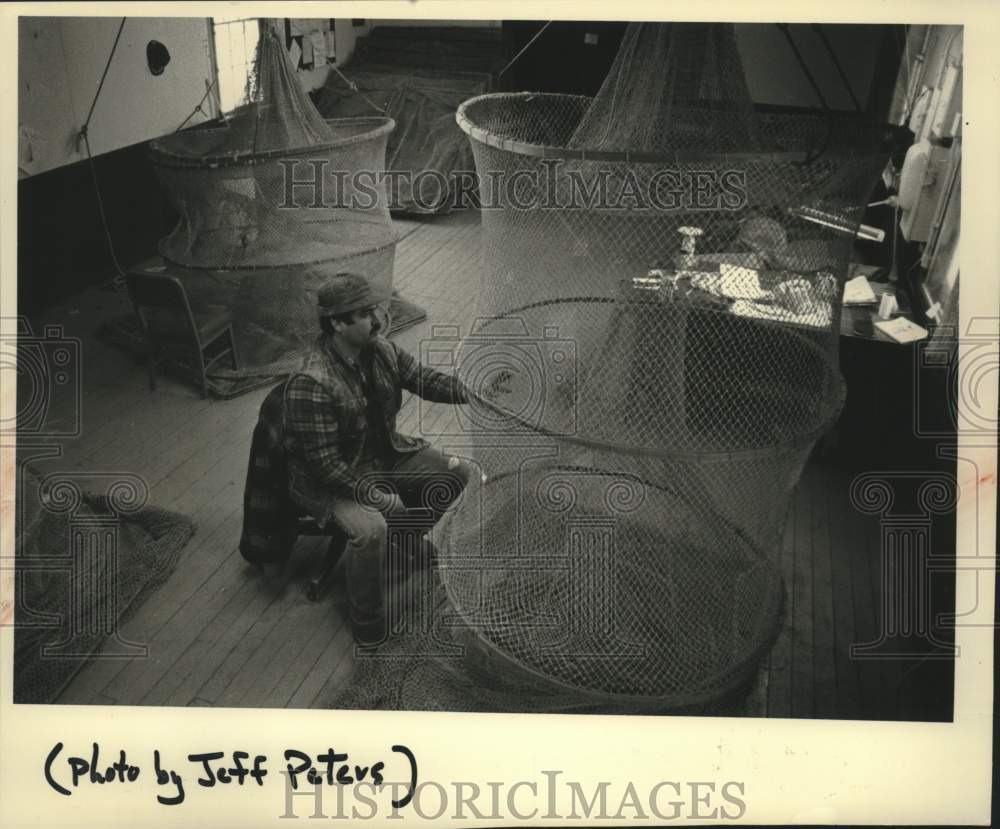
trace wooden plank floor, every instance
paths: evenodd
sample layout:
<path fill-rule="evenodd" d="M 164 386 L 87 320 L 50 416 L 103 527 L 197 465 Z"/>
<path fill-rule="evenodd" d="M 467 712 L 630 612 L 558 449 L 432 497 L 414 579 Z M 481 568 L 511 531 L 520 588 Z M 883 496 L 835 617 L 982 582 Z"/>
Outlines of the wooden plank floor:
<path fill-rule="evenodd" d="M 352 642 L 345 616 L 344 586 L 339 580 L 320 602 L 307 602 L 304 591 L 306 567 L 323 549 L 323 539 L 305 539 L 298 544 L 286 574 L 266 580 L 244 563 L 238 552 L 244 478 L 250 437 L 265 388 L 230 401 L 202 401 L 194 389 L 164 378 L 155 392 L 149 391 L 144 367 L 133 358 L 96 340 L 92 334 L 102 320 L 128 310 L 123 295 L 95 288 L 31 321 L 36 327 L 56 323 L 83 342 L 83 429 L 80 438 L 62 441 L 62 456 L 33 462 L 35 471 L 119 471 L 139 474 L 149 483 L 151 504 L 187 514 L 198 527 L 172 576 L 121 629 L 125 639 L 150 645 L 147 659 L 89 661 L 58 697 L 61 703 L 196 706 L 323 707 L 352 673 Z M 809 464 L 790 504 L 783 544 L 775 553 L 788 589 L 784 627 L 764 668 L 755 696 L 759 713 L 771 716 L 864 718 L 884 715 L 894 676 L 882 665 L 850 660 L 849 644 L 875 639 L 879 585 L 877 521 L 853 511 L 847 499 L 850 477 L 832 467 Z M 397 335 L 397 342 L 415 354 L 433 325 L 456 325 L 465 334 L 474 318 L 479 267 L 479 220 L 475 213 L 399 223 L 404 237 L 397 249 L 395 285 L 404 297 L 427 308 L 430 320 Z M 453 431 L 454 407 L 420 405 L 410 398 L 400 416 L 400 430 L 440 441 Z"/>

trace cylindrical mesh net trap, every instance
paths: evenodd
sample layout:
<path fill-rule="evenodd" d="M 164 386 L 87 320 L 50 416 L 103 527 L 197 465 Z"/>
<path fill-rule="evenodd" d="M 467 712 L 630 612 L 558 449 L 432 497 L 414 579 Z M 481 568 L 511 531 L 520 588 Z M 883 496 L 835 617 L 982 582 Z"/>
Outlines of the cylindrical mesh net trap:
<path fill-rule="evenodd" d="M 296 77 L 280 38 L 269 23 L 263 20 L 254 66 L 248 82 L 247 101 L 222 127 L 179 132 L 151 142 L 148 154 L 165 193 L 180 215 L 176 228 L 158 245 L 171 273 L 181 277 L 194 307 L 221 306 L 231 309 L 236 340 L 243 367 L 235 374 L 269 376 L 293 369 L 316 334 L 316 291 L 331 276 L 346 269 L 363 275 L 387 293 L 391 287 L 397 234 L 392 226 L 384 182 L 385 148 L 394 123 L 389 117 L 322 119 Z"/>
<path fill-rule="evenodd" d="M 439 559 L 447 612 L 437 643 L 459 642 L 466 647 L 460 661 L 435 660 L 444 682 L 404 661 L 387 677 L 376 662 L 359 664 L 359 683 L 382 688 L 390 707 L 478 710 L 682 713 L 729 712 L 752 680 L 780 627 L 784 590 L 777 559 L 789 498 L 816 440 L 838 417 L 846 391 L 837 365 L 840 304 L 854 240 L 869 194 L 891 151 L 891 130 L 829 113 L 768 112 L 751 104 L 731 26 L 694 24 L 629 25 L 616 61 L 597 98 L 537 93 L 490 94 L 464 102 L 456 117 L 473 144 L 482 202 L 482 258 L 476 323 L 453 348 L 457 373 L 470 388 L 495 392 L 460 412 L 463 450 L 483 471 L 445 518 Z M 366 699 L 357 689 L 340 703 L 355 704 Z"/>

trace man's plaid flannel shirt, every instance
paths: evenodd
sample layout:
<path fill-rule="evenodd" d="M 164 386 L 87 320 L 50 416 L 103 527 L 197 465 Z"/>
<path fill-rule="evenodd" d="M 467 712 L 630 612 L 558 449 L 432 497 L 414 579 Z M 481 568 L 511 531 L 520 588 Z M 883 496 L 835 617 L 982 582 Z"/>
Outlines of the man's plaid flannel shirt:
<path fill-rule="evenodd" d="M 333 497 L 352 498 L 359 479 L 373 468 L 373 459 L 380 448 L 371 446 L 364 382 L 359 365 L 350 361 L 335 348 L 329 335 L 319 339 L 299 370 L 285 385 L 283 431 L 289 477 L 289 492 L 297 504 L 322 523 L 327 522 Z M 366 356 L 371 362 L 366 364 L 375 400 L 384 420 L 382 434 L 388 436 L 390 446 L 383 449 L 403 453 L 414 452 L 428 445 L 425 440 L 403 435 L 396 431 L 396 418 L 401 406 L 403 389 L 434 402 L 464 403 L 470 398 L 459 378 L 422 366 L 413 356 L 386 340 L 378 339 Z"/>

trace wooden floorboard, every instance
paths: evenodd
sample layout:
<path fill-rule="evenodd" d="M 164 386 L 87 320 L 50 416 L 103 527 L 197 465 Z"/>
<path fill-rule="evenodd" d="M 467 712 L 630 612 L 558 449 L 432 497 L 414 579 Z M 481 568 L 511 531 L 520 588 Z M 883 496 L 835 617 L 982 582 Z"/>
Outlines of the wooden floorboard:
<path fill-rule="evenodd" d="M 874 607 L 877 626 L 872 639 L 879 640 L 887 627 L 884 617 L 887 591 L 891 590 L 887 583 L 895 577 L 891 571 L 887 574 L 883 574 L 882 541 L 879 534 L 870 532 L 865 534 L 866 554 L 871 579 L 872 603 Z M 902 662 L 891 654 L 893 647 L 891 642 L 885 642 L 880 649 L 868 658 L 882 674 L 883 690 L 880 706 L 875 710 L 880 718 L 890 719 L 898 709 L 898 699 Z M 863 523 L 877 526 L 878 519 L 873 516 L 864 516 Z"/>
<path fill-rule="evenodd" d="M 157 669 L 182 642 L 177 619 L 183 619 L 183 608 L 190 605 L 191 597 L 206 596 L 205 586 L 212 584 L 212 577 L 222 568 L 235 549 L 233 532 L 238 535 L 242 515 L 239 510 L 231 508 L 227 520 L 218 525 L 215 533 L 206 525 L 195 536 L 184 551 L 180 562 L 165 584 L 153 594 L 121 628 L 124 637 L 150 645 L 150 656 L 144 659 L 99 661 L 87 664 L 58 701 L 83 703 L 88 693 L 113 688 L 116 698 L 134 704 L 141 703 L 141 696 L 127 694 L 124 687 L 126 682 L 135 685 L 135 676 L 141 677 Z"/>
<path fill-rule="evenodd" d="M 791 717 L 792 667 L 792 650 L 791 625 L 794 614 L 795 595 L 792 589 L 794 570 L 795 510 L 789 507 L 784 522 L 784 529 L 777 558 L 777 563 L 782 575 L 785 590 L 785 600 L 783 610 L 782 626 L 774 646 L 769 656 L 769 677 L 767 689 L 767 716 L 780 717 Z"/>
<path fill-rule="evenodd" d="M 807 466 L 805 475 L 806 491 L 810 500 L 813 571 L 812 591 L 813 599 L 813 636 L 815 717 L 830 718 L 837 715 L 836 641 L 835 636 L 833 582 L 828 504 L 829 494 L 825 491 L 822 468 L 815 466 Z"/>
<path fill-rule="evenodd" d="M 851 578 L 850 522 L 847 477 L 834 468 L 827 466 L 824 470 L 824 476 L 819 478 L 827 486 L 819 488 L 821 498 L 825 492 L 824 503 L 826 507 L 829 532 L 829 550 L 831 561 L 831 577 L 835 663 L 837 715 L 842 716 L 852 716 L 858 713 L 861 695 L 857 665 L 850 655 L 850 645 L 856 638 L 855 630 L 854 599 Z"/>
<path fill-rule="evenodd" d="M 800 479 L 794 495 L 795 522 L 794 567 L 792 585 L 795 601 L 791 622 L 792 654 L 792 680 L 791 717 L 812 717 L 815 712 L 813 648 L 813 568 L 811 522 L 811 504 L 804 480 Z"/>
<path fill-rule="evenodd" d="M 332 623 L 328 625 L 324 622 L 312 625 L 312 632 L 299 652 L 273 684 L 260 703 L 261 707 L 284 707 L 289 705 L 307 676 L 316 668 L 322 670 L 329 667 L 328 663 L 321 661 L 322 657 L 339 632 L 345 627 L 346 621 L 325 607 L 325 615 Z M 342 624 L 335 624 L 339 617 Z"/>
<path fill-rule="evenodd" d="M 333 673 L 346 661 L 350 660 L 354 643 L 346 619 L 342 618 L 334 638 L 329 642 L 317 661 L 305 675 L 288 702 L 288 708 L 328 707 L 329 699 L 325 698 L 321 693 Z"/>
<path fill-rule="evenodd" d="M 848 515 L 848 547 L 851 563 L 851 580 L 855 614 L 855 645 L 860 646 L 874 642 L 877 638 L 879 625 L 878 610 L 875 599 L 878 594 L 872 583 L 868 537 L 872 530 L 866 519 L 850 506 L 846 511 Z M 859 686 L 863 702 L 861 712 L 864 717 L 876 717 L 881 709 L 886 690 L 884 673 L 878 660 L 852 655 L 859 677 Z"/>
<path fill-rule="evenodd" d="M 223 568 L 219 572 L 227 578 L 222 585 L 206 596 L 205 611 L 198 617 L 192 616 L 193 624 L 170 635 L 182 644 L 168 670 L 162 671 L 140 701 L 143 705 L 186 705 L 197 696 L 196 692 L 206 677 L 199 675 L 199 671 L 209 671 L 216 663 L 216 655 L 211 651 L 221 636 L 231 627 L 234 617 L 239 615 L 251 599 L 255 588 L 253 577 L 243 572 L 244 568 L 234 554 L 232 566 Z M 187 607 L 194 603 L 189 601 Z"/>
<path fill-rule="evenodd" d="M 250 628 L 272 600 L 273 585 L 268 585 L 261 574 L 243 572 L 241 591 L 222 607 L 212 626 L 201 631 L 192 645 L 192 651 L 178 667 L 178 678 L 169 686 L 157 690 L 157 695 L 163 695 L 164 704 L 185 706 L 195 699 L 200 699 L 202 705 L 215 704 L 202 691 L 234 650 Z"/>
<path fill-rule="evenodd" d="M 230 401 L 202 400 L 197 390 L 170 377 L 158 377 L 158 390 L 150 391 L 143 363 L 93 337 L 99 323 L 128 310 L 124 295 L 92 288 L 70 302 L 39 315 L 36 326 L 55 323 L 81 342 L 83 377 L 81 437 L 59 441 L 63 456 L 33 463 L 37 471 L 120 471 L 141 475 L 150 488 L 150 504 L 187 515 L 197 527 L 172 574 L 121 627 L 122 637 L 151 647 L 147 659 L 93 660 L 79 671 L 58 699 L 63 703 L 190 706 L 325 707 L 350 680 L 355 663 L 342 572 L 319 601 L 310 603 L 304 594 L 308 571 L 325 546 L 323 539 L 301 539 L 285 572 L 266 577 L 244 562 L 238 551 L 247 456 L 259 406 L 268 389 L 260 389 Z M 848 476 L 832 467 L 810 464 L 792 497 L 780 547 L 773 554 L 786 586 L 785 621 L 755 686 L 755 708 L 777 717 L 857 717 L 884 714 L 899 677 L 884 661 L 851 660 L 849 645 L 877 637 L 880 586 L 878 520 L 858 514 L 847 501 Z M 415 354 L 437 326 L 453 326 L 466 336 L 476 316 L 481 258 L 479 219 L 473 212 L 399 222 L 394 285 L 403 297 L 424 307 L 429 318 L 394 336 L 396 343 Z M 456 407 L 419 401 L 407 394 L 397 423 L 402 432 L 423 435 L 459 453 L 466 442 Z"/>

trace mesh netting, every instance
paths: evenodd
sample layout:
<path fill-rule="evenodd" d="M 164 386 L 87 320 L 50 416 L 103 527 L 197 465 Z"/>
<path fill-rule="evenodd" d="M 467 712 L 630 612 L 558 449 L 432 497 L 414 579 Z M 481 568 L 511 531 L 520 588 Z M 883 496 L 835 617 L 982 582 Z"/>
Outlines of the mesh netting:
<path fill-rule="evenodd" d="M 139 504 L 126 484 L 106 497 L 82 490 L 69 479 L 42 482 L 29 472 L 17 486 L 18 520 L 16 539 L 17 603 L 15 613 L 14 702 L 34 704 L 52 702 L 75 674 L 104 645 L 103 658 L 140 657 L 142 644 L 128 642 L 117 633 L 121 625 L 172 572 L 183 548 L 195 529 L 190 521 L 179 514 Z"/>
<path fill-rule="evenodd" d="M 840 297 L 863 208 L 889 153 L 884 129 L 825 114 L 761 113 L 750 102 L 730 25 L 631 25 L 613 69 L 596 99 L 533 93 L 485 95 L 463 103 L 456 118 L 472 140 L 483 199 L 483 255 L 477 325 L 456 350 L 458 373 L 474 389 L 508 374 L 497 398 L 460 414 L 470 454 L 489 477 L 467 491 L 451 514 L 441 551 L 442 573 L 450 603 L 498 677 L 531 677 L 516 693 L 501 693 L 505 710 L 533 710 L 522 692 L 558 696 L 557 710 L 662 711 L 709 710 L 752 678 L 778 630 L 784 588 L 776 561 L 788 500 L 815 441 L 836 419 L 845 395 L 838 365 Z M 379 686 L 378 667 L 364 666 L 366 682 Z"/>
<path fill-rule="evenodd" d="M 260 40 L 248 86 L 248 102 L 235 113 L 226 127 L 176 133 L 150 143 L 150 157 L 164 191 L 181 216 L 176 228 L 158 246 L 171 271 L 183 279 L 188 290 L 211 304 L 230 307 L 243 368 L 234 374 L 266 375 L 281 373 L 296 364 L 302 336 L 316 331 L 316 289 L 333 274 L 346 269 L 355 270 L 386 290 L 391 288 L 396 235 L 391 223 L 383 178 L 386 142 L 395 122 L 387 118 L 323 119 L 299 84 L 277 33 L 262 21 Z"/>
<path fill-rule="evenodd" d="M 661 151 L 681 148 L 721 151 L 754 149 L 754 136 L 751 103 L 732 27 L 706 24 L 674 24 L 666 26 L 636 25 L 628 27 L 606 81 L 569 138 L 568 146 L 593 149 Z"/>
<path fill-rule="evenodd" d="M 469 141 L 455 122 L 454 114 L 458 105 L 469 98 L 491 90 L 491 76 L 503 65 L 503 47 L 500 29 L 480 27 L 376 26 L 369 34 L 358 39 L 346 73 L 331 72 L 316 99 L 317 109 L 328 118 L 372 114 L 375 105 L 395 120 L 397 127 L 390 135 L 386 152 L 388 169 L 407 174 L 398 177 L 391 193 L 393 211 L 417 214 L 446 212 L 466 197 L 459 186 L 461 176 L 471 177 L 474 166 Z"/>
<path fill-rule="evenodd" d="M 387 167 L 402 172 L 390 193 L 391 210 L 415 214 L 446 212 L 463 199 L 454 187 L 457 174 L 471 174 L 473 167 L 472 153 L 466 137 L 456 125 L 454 115 L 457 105 L 470 97 L 489 91 L 490 75 L 484 74 L 362 63 L 353 61 L 349 79 L 334 73 L 330 75 L 317 100 L 317 108 L 325 114 L 338 116 L 371 113 L 371 101 L 385 103 L 386 111 L 398 125 L 391 135 L 387 148 Z"/>

